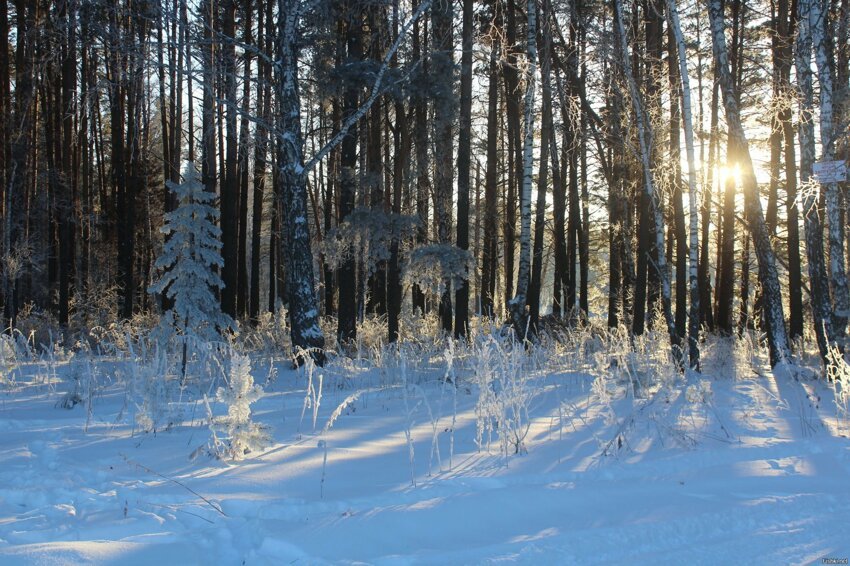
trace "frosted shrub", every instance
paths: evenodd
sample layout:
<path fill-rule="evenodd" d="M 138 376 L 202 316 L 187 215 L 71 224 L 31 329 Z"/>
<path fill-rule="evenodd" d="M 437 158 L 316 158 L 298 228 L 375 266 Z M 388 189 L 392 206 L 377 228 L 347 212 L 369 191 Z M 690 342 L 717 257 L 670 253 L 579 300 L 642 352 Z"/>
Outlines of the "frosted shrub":
<path fill-rule="evenodd" d="M 833 390 L 836 405 L 839 419 L 843 420 L 845 429 L 850 433 L 850 367 L 844 359 L 838 347 L 830 344 L 827 354 L 827 376 L 829 383 Z"/>
<path fill-rule="evenodd" d="M 489 447 L 495 432 L 498 436 L 501 450 L 506 457 L 509 453 L 518 454 L 526 452 L 525 440 L 530 428 L 528 409 L 530 403 L 534 396 L 524 365 L 525 352 L 515 341 L 507 345 L 498 341 L 492 335 L 476 346 L 473 372 L 475 381 L 478 386 L 479 396 L 475 407 L 476 419 L 476 442 L 480 449 L 484 446 Z"/>
<path fill-rule="evenodd" d="M 266 427 L 253 422 L 251 418 L 251 405 L 263 396 L 262 388 L 254 384 L 249 358 L 234 352 L 230 360 L 229 383 L 227 387 L 219 387 L 216 392 L 216 400 L 227 406 L 227 416 L 211 419 L 210 428 L 213 434 L 212 444 L 214 453 L 220 457 L 225 456 L 234 460 L 243 459 L 247 454 L 264 449 L 270 443 L 270 437 Z"/>
<path fill-rule="evenodd" d="M 247 351 L 270 352 L 288 351 L 290 342 L 290 330 L 287 324 L 287 309 L 282 305 L 278 305 L 275 312 L 264 312 L 259 315 L 259 320 L 253 325 L 247 325 L 240 334 L 241 343 Z"/>
<path fill-rule="evenodd" d="M 616 421 L 616 414 L 613 408 L 612 402 L 614 397 L 611 385 L 613 380 L 605 371 L 597 371 L 591 386 L 591 390 L 601 405 L 600 413 L 604 415 L 605 423 L 609 425 Z M 602 353 L 596 353 L 601 368 L 604 358 Z"/>
<path fill-rule="evenodd" d="M 703 379 L 697 383 L 688 385 L 685 391 L 685 399 L 690 403 L 710 404 L 713 399 L 713 393 L 710 381 Z"/>
<path fill-rule="evenodd" d="M 371 355 L 373 361 L 378 362 L 377 356 L 383 348 L 387 335 L 387 321 L 385 316 L 366 315 L 363 320 L 358 324 L 356 338 L 357 358 L 362 358 Z"/>
<path fill-rule="evenodd" d="M 9 385 L 14 382 L 14 374 L 18 367 L 18 363 L 17 346 L 13 337 L 6 334 L 0 334 L 0 385 Z"/>
<path fill-rule="evenodd" d="M 176 376 L 170 375 L 166 356 L 158 349 L 149 363 L 130 362 L 131 380 L 136 406 L 135 422 L 143 432 L 156 432 L 160 430 L 169 430 L 183 418 L 178 407 L 174 402 L 180 393 L 179 380 Z"/>
<path fill-rule="evenodd" d="M 51 312 L 37 308 L 33 303 L 28 303 L 23 305 L 18 314 L 16 321 L 16 330 L 25 336 L 34 347 L 37 350 L 40 345 L 53 342 L 53 332 L 59 328 L 58 320 Z"/>

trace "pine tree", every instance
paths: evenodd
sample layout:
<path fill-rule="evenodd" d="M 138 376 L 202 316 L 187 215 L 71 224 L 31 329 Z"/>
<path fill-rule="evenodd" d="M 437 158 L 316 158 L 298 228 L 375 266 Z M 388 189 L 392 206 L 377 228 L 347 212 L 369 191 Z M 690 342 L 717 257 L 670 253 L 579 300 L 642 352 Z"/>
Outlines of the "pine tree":
<path fill-rule="evenodd" d="M 173 306 L 162 317 L 160 329 L 166 337 L 175 337 L 182 346 L 183 354 L 183 372 L 185 373 L 187 346 L 194 341 L 221 341 L 221 332 L 234 328 L 232 319 L 222 312 L 213 290 L 224 288 L 224 283 L 213 269 L 223 267 L 221 231 L 215 224 L 220 212 L 212 205 L 215 195 L 205 190 L 194 162 L 186 161 L 183 172 L 184 183 L 179 184 L 168 182 L 167 186 L 171 190 L 179 204 L 175 210 L 165 215 L 165 224 L 160 230 L 167 238 L 160 256 L 154 266 L 162 272 L 160 279 L 149 287 L 149 293 L 164 293 L 167 298 L 173 301 Z"/>

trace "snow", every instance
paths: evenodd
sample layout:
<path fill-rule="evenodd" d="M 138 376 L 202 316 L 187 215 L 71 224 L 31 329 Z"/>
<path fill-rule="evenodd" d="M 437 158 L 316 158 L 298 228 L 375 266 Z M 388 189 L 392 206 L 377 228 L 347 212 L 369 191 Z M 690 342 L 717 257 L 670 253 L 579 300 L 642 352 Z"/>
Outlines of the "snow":
<path fill-rule="evenodd" d="M 134 361 L 96 357 L 92 401 L 65 410 L 56 403 L 73 388 L 80 361 L 55 361 L 56 380 L 41 362 L 20 362 L 5 370 L 0 409 L 0 564 L 456 564 L 510 562 L 524 564 L 673 563 L 798 563 L 850 556 L 850 447 L 847 422 L 841 419 L 828 384 L 784 373 L 777 377 L 758 366 L 755 374 L 719 349 L 704 351 L 705 375 L 669 384 L 637 400 L 627 393 L 632 388 L 602 366 L 558 370 L 555 358 L 518 362 L 515 354 L 502 359 L 491 344 L 489 362 L 464 349 L 446 353 L 457 388 L 445 381 L 447 361 L 431 355 L 397 362 L 331 359 L 322 371 L 323 389 L 317 398 L 318 376 L 294 370 L 284 361 L 275 362 L 276 378 L 266 384 L 270 359 L 251 359 L 255 383 L 265 384 L 265 394 L 251 406 L 252 420 L 270 428 L 274 444 L 238 463 L 190 454 L 210 439 L 201 399 L 183 399 L 186 421 L 167 432 L 146 434 L 135 431 L 125 378 Z M 502 451 L 497 429 L 475 446 L 482 399 L 505 394 L 490 374 L 506 363 L 510 379 L 524 379 L 530 425 L 522 454 Z M 307 394 L 318 418 L 314 429 L 301 419 Z M 224 405 L 212 404 L 217 415 L 226 414 Z M 478 383 L 486 383 L 490 393 L 481 396 Z"/>

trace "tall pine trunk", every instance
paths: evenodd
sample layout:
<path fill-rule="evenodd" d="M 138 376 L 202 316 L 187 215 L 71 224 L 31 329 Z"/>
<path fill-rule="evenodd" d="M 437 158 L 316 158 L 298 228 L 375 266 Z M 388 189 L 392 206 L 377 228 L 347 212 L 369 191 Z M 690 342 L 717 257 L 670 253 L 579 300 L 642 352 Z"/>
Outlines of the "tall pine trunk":
<path fill-rule="evenodd" d="M 738 106 L 738 100 L 730 70 L 724 30 L 723 12 L 720 0 L 709 0 L 709 11 L 711 23 L 713 50 L 726 116 L 730 143 L 741 166 L 745 205 L 745 214 L 752 236 L 758 260 L 759 270 L 759 281 L 763 289 L 768 342 L 772 367 L 787 362 L 791 357 L 787 339 L 781 293 L 776 265 L 776 261 L 763 215 L 755 174 L 747 140 L 741 122 Z"/>
<path fill-rule="evenodd" d="M 458 191 L 457 246 L 463 250 L 469 250 L 469 212 L 470 190 L 471 154 L 472 73 L 473 23 L 473 0 L 462 0 L 462 40 L 459 130 L 457 165 L 458 171 Z M 454 331 L 456 337 L 466 336 L 468 328 L 469 294 L 469 280 L 466 279 L 459 284 L 455 297 L 455 314 Z"/>

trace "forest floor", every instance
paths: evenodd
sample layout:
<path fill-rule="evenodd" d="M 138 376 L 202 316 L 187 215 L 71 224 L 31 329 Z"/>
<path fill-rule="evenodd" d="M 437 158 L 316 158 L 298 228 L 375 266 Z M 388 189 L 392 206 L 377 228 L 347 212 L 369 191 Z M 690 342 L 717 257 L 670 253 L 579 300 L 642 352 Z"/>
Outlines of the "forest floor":
<path fill-rule="evenodd" d="M 252 357 L 256 383 L 265 384 L 265 396 L 253 406 L 253 420 L 268 426 L 274 443 L 238 463 L 212 457 L 204 449 L 210 437 L 205 404 L 186 395 L 181 423 L 159 433 L 142 433 L 134 423 L 134 404 L 125 380 L 130 360 L 100 357 L 18 363 L 0 393 L 0 564 L 472 564 L 506 562 L 530 564 L 660 563 L 813 563 L 850 557 L 850 444 L 847 419 L 836 405 L 832 389 L 822 381 L 774 375 L 759 364 L 740 364 L 732 353 L 718 346 L 706 356 L 704 374 L 640 388 L 640 374 L 627 379 L 603 355 L 595 358 L 600 367 L 522 369 L 519 381 L 481 382 L 480 363 L 458 358 L 447 381 L 445 355 L 425 355 L 402 365 L 350 360 L 315 371 L 310 405 L 307 373 L 267 357 Z M 92 380 L 82 401 L 69 409 L 60 406 L 85 371 Z M 323 396 L 316 402 L 320 372 Z"/>

